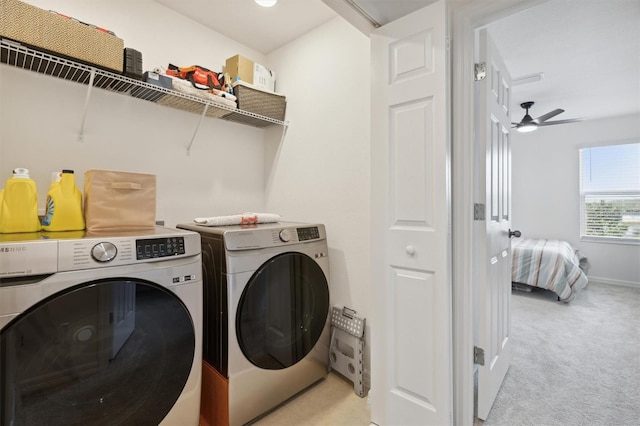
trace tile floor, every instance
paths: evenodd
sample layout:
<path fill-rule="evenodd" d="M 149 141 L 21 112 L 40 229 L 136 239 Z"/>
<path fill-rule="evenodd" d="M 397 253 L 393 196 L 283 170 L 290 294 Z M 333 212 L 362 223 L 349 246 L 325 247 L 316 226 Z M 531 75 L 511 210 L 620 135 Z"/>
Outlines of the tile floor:
<path fill-rule="evenodd" d="M 361 398 L 355 394 L 352 383 L 338 374 L 331 372 L 326 378 L 252 424 L 256 426 L 370 426 L 370 411 L 367 402 L 367 397 Z"/>

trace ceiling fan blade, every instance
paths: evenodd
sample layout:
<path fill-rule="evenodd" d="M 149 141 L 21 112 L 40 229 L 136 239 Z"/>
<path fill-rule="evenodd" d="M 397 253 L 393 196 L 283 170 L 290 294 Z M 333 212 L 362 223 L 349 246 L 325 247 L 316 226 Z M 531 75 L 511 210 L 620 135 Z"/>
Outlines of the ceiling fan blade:
<path fill-rule="evenodd" d="M 565 111 L 562 109 L 556 109 L 552 111 L 538 117 L 532 120 L 538 124 L 542 124 L 545 121 Z"/>
<path fill-rule="evenodd" d="M 583 121 L 585 119 L 581 118 L 575 118 L 573 119 L 559 120 L 548 122 L 543 122 L 538 124 L 538 126 L 544 126 L 560 124 L 565 124 L 570 123 Z"/>

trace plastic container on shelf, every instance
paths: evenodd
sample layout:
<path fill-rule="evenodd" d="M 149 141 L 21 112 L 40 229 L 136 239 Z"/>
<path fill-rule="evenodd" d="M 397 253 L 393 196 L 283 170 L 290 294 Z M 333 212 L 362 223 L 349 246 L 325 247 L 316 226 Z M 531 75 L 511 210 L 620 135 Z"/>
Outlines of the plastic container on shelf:
<path fill-rule="evenodd" d="M 37 191 L 36 185 L 29 175 L 29 170 L 24 168 L 18 168 L 13 170 L 13 176 L 7 180 L 5 187 L 0 196 L 0 233 L 8 233 L 37 232 L 41 230 L 41 225 L 38 216 Z"/>
<path fill-rule="evenodd" d="M 60 181 L 56 182 L 54 178 L 47 196 L 46 205 L 46 210 L 42 225 L 42 229 L 46 231 L 77 231 L 85 229 L 85 222 L 82 210 L 82 194 L 75 184 L 74 170 L 62 170 Z"/>

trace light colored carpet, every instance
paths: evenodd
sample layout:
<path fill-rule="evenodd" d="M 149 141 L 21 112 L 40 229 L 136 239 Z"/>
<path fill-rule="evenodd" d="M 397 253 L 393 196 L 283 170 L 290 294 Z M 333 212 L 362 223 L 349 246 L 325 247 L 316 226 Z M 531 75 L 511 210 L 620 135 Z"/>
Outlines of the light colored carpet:
<path fill-rule="evenodd" d="M 568 304 L 557 302 L 554 293 L 539 291 L 528 293 L 514 291 L 512 299 L 512 325 L 513 351 L 511 367 L 484 426 L 507 425 L 618 426 L 640 424 L 640 289 L 591 283 Z"/>

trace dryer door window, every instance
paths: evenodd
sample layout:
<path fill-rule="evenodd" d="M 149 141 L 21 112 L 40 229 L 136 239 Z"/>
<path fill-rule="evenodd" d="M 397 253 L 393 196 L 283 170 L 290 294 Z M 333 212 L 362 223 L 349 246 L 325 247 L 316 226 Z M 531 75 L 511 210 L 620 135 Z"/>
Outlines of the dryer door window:
<path fill-rule="evenodd" d="M 287 368 L 302 360 L 312 349 L 318 341 L 326 323 L 329 307 L 329 293 L 327 279 L 319 265 L 307 255 L 300 253 L 285 253 L 274 257 L 260 267 L 250 279 L 240 299 L 236 319 L 237 336 L 241 349 L 248 360 L 260 368 L 274 370 Z"/>
<path fill-rule="evenodd" d="M 77 286 L 49 297 L 16 318 L 1 330 L 0 338 L 0 424 L 7 425 L 158 425 L 173 407 L 186 383 L 192 367 L 195 348 L 194 326 L 188 310 L 175 294 L 153 283 L 124 279 L 96 281 Z"/>

